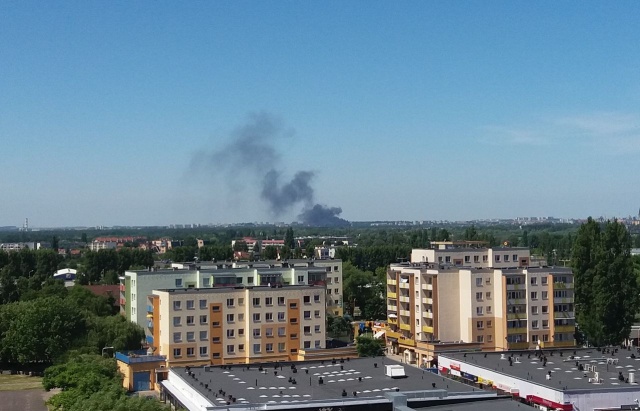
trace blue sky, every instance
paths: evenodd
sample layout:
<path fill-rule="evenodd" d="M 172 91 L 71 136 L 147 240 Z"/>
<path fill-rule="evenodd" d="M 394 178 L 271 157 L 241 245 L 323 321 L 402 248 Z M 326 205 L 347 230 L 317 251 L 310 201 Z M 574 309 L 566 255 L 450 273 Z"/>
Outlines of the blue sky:
<path fill-rule="evenodd" d="M 297 203 L 275 216 L 260 197 L 260 176 L 246 170 L 260 168 L 265 160 L 255 155 L 255 163 L 192 167 L 198 153 L 220 152 L 254 113 L 268 113 L 284 130 L 270 141 L 279 158 L 275 165 L 285 181 L 301 169 L 313 171 L 314 202 L 343 208 L 342 217 L 352 220 L 397 220 L 466 219 L 529 216 L 585 217 L 589 215 L 627 216 L 640 208 L 640 47 L 640 2 L 469 1 L 449 2 L 282 1 L 148 2 L 100 1 L 56 2 L 4 1 L 0 3 L 0 181 L 0 225 L 20 225 L 26 216 L 36 226 L 198 223 L 295 220 L 305 204 Z"/>

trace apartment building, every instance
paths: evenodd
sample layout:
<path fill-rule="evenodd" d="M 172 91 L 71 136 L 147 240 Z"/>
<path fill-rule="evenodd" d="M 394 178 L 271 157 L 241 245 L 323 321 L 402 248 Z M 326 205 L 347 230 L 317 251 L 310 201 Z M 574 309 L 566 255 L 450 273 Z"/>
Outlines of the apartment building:
<path fill-rule="evenodd" d="M 433 358 L 435 346 L 439 344 L 477 344 L 480 349 L 488 351 L 542 347 L 574 347 L 575 319 L 573 293 L 573 272 L 567 267 L 527 267 L 522 265 L 530 260 L 527 249 L 495 248 L 450 248 L 429 253 L 424 250 L 414 250 L 412 258 L 418 258 L 416 262 L 392 264 L 387 272 L 387 305 L 389 329 L 386 334 L 387 344 L 392 351 L 404 355 L 408 361 L 425 363 Z M 500 268 L 487 266 L 491 262 L 501 266 Z M 515 266 L 504 267 L 505 261 Z"/>
<path fill-rule="evenodd" d="M 203 289 L 189 288 L 165 290 L 155 290 L 147 299 L 147 326 L 152 335 L 148 340 L 156 355 L 167 356 L 167 366 L 251 363 L 277 361 L 296 361 L 301 350 L 324 349 L 326 340 L 325 317 L 326 294 L 323 287 L 311 285 L 272 285 L 237 288 L 217 288 Z"/>
<path fill-rule="evenodd" d="M 240 287 L 308 285 L 320 287 L 326 292 L 325 305 L 326 314 L 343 316 L 342 260 L 290 260 L 285 262 L 279 261 L 262 261 L 238 263 L 227 262 L 191 264 L 175 264 L 174 269 L 164 269 L 136 271 L 127 271 L 120 279 L 120 299 L 121 313 L 133 323 L 146 324 L 147 296 L 157 289 L 185 289 L 194 288 L 198 289 Z"/>

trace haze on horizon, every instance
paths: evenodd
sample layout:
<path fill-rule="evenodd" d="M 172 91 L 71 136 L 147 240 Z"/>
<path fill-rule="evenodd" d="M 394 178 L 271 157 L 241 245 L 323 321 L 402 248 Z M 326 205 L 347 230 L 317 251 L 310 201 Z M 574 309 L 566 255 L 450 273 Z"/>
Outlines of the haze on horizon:
<path fill-rule="evenodd" d="M 49 2 L 0 2 L 0 151 L 2 159 L 0 225 L 20 226 L 26 217 L 38 227 L 293 221 L 315 204 L 343 209 L 339 216 L 348 220 L 463 220 L 525 216 L 585 217 L 635 215 L 640 205 L 637 177 L 640 173 L 640 25 L 640 3 L 634 1 L 565 3 L 551 2 L 337 2 L 242 1 L 177 4 L 166 2 L 109 3 L 90 1 Z M 227 155 L 236 134 L 257 112 L 269 117 L 280 128 L 262 147 L 251 147 L 251 156 Z M 264 193 L 264 187 L 276 187 L 278 191 Z"/>

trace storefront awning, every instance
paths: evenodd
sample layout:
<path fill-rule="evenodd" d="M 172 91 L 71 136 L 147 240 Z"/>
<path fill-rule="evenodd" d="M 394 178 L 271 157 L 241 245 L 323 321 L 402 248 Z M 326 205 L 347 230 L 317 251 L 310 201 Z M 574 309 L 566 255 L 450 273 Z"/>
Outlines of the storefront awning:
<path fill-rule="evenodd" d="M 375 339 L 380 339 L 385 333 L 385 331 L 379 331 L 375 333 L 374 336 Z"/>
<path fill-rule="evenodd" d="M 397 318 L 397 315 L 393 313 L 391 313 L 387 315 L 389 316 L 387 317 L 392 318 Z"/>

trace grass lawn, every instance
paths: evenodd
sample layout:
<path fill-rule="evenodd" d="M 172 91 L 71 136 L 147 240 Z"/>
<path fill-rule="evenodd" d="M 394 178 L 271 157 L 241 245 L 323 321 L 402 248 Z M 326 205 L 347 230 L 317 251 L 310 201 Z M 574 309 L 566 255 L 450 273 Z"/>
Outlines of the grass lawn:
<path fill-rule="evenodd" d="M 0 391 L 5 391 L 24 390 L 42 388 L 42 377 L 33 377 L 21 375 L 16 375 L 0 374 Z"/>

